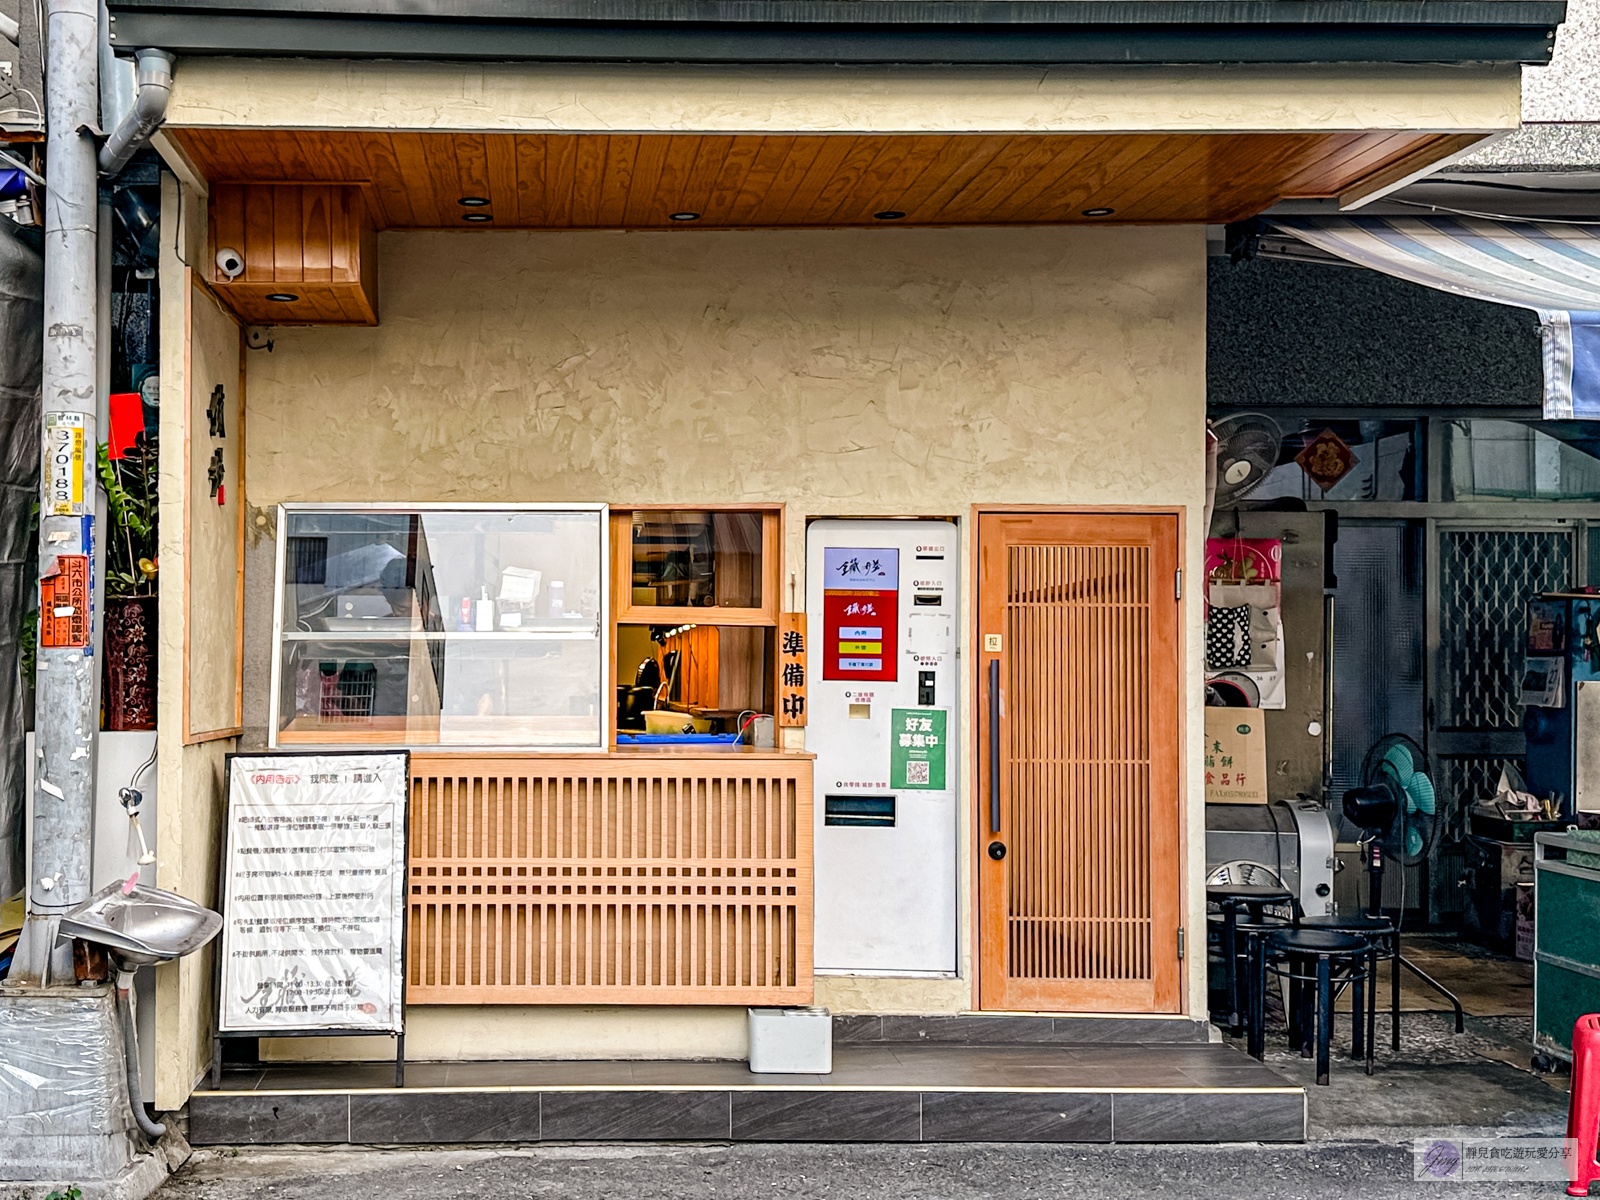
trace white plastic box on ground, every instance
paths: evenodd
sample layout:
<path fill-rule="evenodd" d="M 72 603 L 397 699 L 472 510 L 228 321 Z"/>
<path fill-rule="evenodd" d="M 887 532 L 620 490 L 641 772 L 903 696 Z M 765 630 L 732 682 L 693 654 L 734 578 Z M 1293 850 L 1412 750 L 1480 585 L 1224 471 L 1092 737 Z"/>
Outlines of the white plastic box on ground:
<path fill-rule="evenodd" d="M 832 1042 L 831 1013 L 825 1008 L 748 1008 L 749 1036 L 749 1067 L 753 1074 L 831 1074 Z"/>

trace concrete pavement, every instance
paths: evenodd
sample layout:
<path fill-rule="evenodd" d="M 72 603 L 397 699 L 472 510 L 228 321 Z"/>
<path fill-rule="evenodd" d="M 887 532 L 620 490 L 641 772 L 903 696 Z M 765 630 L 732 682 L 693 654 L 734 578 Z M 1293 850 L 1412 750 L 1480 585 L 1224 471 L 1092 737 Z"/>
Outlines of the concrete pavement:
<path fill-rule="evenodd" d="M 1071 1146 L 978 1144 L 927 1146 L 887 1145 L 616 1145 L 421 1151 L 202 1151 L 157 1194 L 157 1200 L 328 1200 L 342 1196 L 392 1200 L 477 1200 L 512 1197 L 570 1200 L 747 1200 L 1092 1200 L 1128 1196 L 1193 1200 L 1197 1197 L 1270 1197 L 1274 1200 L 1322 1200 L 1335 1197 L 1479 1197 L 1503 1200 L 1549 1200 L 1563 1193 L 1559 1183 L 1457 1185 L 1414 1181 L 1410 1145 L 1376 1142 L 1314 1142 L 1303 1146 Z"/>

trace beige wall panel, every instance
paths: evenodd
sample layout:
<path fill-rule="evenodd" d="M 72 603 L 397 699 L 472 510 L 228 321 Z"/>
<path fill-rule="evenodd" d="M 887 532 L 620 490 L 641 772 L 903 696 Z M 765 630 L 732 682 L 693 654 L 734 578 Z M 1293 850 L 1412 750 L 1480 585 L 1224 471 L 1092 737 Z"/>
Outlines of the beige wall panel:
<path fill-rule="evenodd" d="M 965 978 L 895 978 L 870 976 L 817 976 L 815 983 L 815 1004 L 827 1008 L 835 1014 L 860 1013 L 934 1014 L 958 1013 L 973 1008 L 971 982 Z"/>
<path fill-rule="evenodd" d="M 250 357 L 247 464 L 251 501 L 593 501 L 628 502 L 783 501 L 821 512 L 962 512 L 970 502 L 1199 503 L 1202 478 L 1190 441 L 1201 436 L 1204 398 L 1204 249 L 1201 229 L 1050 228 L 696 233 L 422 233 L 381 235 L 383 324 L 376 328 L 278 328 L 274 352 Z"/>
<path fill-rule="evenodd" d="M 185 640 L 191 614 L 183 589 L 185 550 L 183 511 L 190 482 L 181 451 L 190 390 L 184 333 L 193 310 L 185 304 L 191 285 L 185 262 L 196 263 L 205 250 L 205 198 L 186 188 L 180 200 L 178 181 L 169 176 L 163 178 L 160 278 L 162 339 L 161 382 L 169 402 L 162 406 L 160 432 L 163 448 L 159 486 L 162 519 L 160 532 L 159 667 L 161 678 L 173 682 L 160 690 L 158 702 L 158 790 L 163 802 L 156 886 L 214 905 L 221 829 L 222 758 L 235 745 L 231 738 L 185 746 L 183 687 Z M 211 946 L 200 953 L 157 969 L 155 1106 L 163 1111 L 181 1107 L 208 1061 L 215 1009 Z M 233 362 L 237 373 L 236 339 Z"/>
<path fill-rule="evenodd" d="M 188 449 L 189 461 L 189 543 L 187 565 L 189 596 L 188 655 L 188 736 L 240 726 L 239 614 L 241 557 L 239 508 L 244 502 L 238 453 L 243 431 L 241 407 L 240 330 L 236 321 L 200 286 L 193 289 L 191 309 Z M 211 437 L 208 410 L 215 387 L 223 387 L 224 437 Z M 215 451 L 222 451 L 224 505 L 212 499 L 208 473 Z"/>
<path fill-rule="evenodd" d="M 287 501 L 601 501 L 627 503 L 779 502 L 788 505 L 784 571 L 803 579 L 806 516 L 900 514 L 967 516 L 972 503 L 1201 506 L 1204 403 L 1204 243 L 1200 228 L 1106 228 L 831 231 L 827 232 L 387 234 L 380 239 L 383 324 L 376 328 L 278 328 L 273 352 L 249 356 L 247 467 L 254 506 Z M 969 907 L 963 907 L 959 980 L 818 979 L 818 994 L 840 1011 L 959 1011 L 972 1006 Z M 1189 638 L 1190 744 L 1202 727 L 1200 638 Z M 1191 945 L 1203 929 L 1202 854 L 1189 855 Z M 1189 1011 L 1204 1011 L 1203 954 L 1190 956 Z M 1186 578 L 1201 576 L 1199 521 L 1187 523 Z M 1191 802 L 1184 818 L 1190 846 L 1203 846 L 1203 807 Z M 1199 629 L 1198 588 L 1186 592 L 1188 628 Z M 962 904 L 970 902 L 970 863 L 962 859 Z M 1197 769 L 1189 770 L 1188 795 L 1203 795 Z"/>
<path fill-rule="evenodd" d="M 407 1008 L 406 1053 L 409 1060 L 596 1059 L 745 1059 L 748 1054 L 747 1010 L 742 1007 L 597 1007 L 448 1006 Z M 329 1038 L 265 1039 L 261 1044 L 262 1058 L 273 1061 L 383 1061 L 394 1057 L 394 1042 L 380 1038 Z"/>
<path fill-rule="evenodd" d="M 177 74 L 167 124 L 177 126 L 644 132 L 917 132 L 1209 130 L 1249 131 L 1403 129 L 1451 131 L 1512 129 L 1519 124 L 1521 75 L 1519 67 L 1392 64 L 1074 67 L 758 67 L 446 63 L 185 58 Z"/>
<path fill-rule="evenodd" d="M 1198 512 L 1203 411 L 1204 261 L 1199 230 L 1095 229 L 838 231 L 833 233 L 385 235 L 382 240 L 384 324 L 376 329 L 278 329 L 274 353 L 250 357 L 250 472 L 254 504 L 291 500 L 595 500 L 633 502 L 779 501 L 790 505 L 785 569 L 802 576 L 806 514 L 930 513 L 964 516 L 970 503 L 1186 504 Z M 843 1009 L 906 1011 L 892 986 L 832 983 Z M 968 979 L 924 988 L 929 1011 L 956 1011 L 971 1004 Z M 1189 578 L 1199 577 L 1199 531 L 1190 522 Z M 1203 844 L 1202 811 L 1190 806 L 1190 844 Z M 1192 639 L 1189 677 L 1199 680 L 1199 639 Z M 1191 729 L 1199 729 L 1198 685 L 1192 687 Z M 1190 1008 L 1204 1001 L 1197 972 Z M 1189 927 L 1204 928 L 1198 901 Z"/>

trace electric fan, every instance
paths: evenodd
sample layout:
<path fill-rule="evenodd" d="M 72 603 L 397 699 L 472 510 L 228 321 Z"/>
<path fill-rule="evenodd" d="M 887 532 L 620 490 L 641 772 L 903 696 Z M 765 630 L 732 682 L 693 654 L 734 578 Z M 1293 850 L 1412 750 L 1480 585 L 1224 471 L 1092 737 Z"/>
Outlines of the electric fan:
<path fill-rule="evenodd" d="M 1426 772 L 1426 757 L 1415 741 L 1402 734 L 1390 734 L 1379 740 L 1366 755 L 1361 775 L 1361 786 L 1345 792 L 1344 815 L 1354 824 L 1371 831 L 1389 855 L 1403 866 L 1414 866 L 1426 861 L 1437 843 L 1439 828 L 1436 791 Z"/>
<path fill-rule="evenodd" d="M 1238 501 L 1261 485 L 1276 465 L 1282 441 L 1282 433 L 1276 422 L 1261 413 L 1240 413 L 1220 419 L 1211 426 L 1211 431 L 1218 440 L 1216 507 L 1224 507 Z"/>
<path fill-rule="evenodd" d="M 1343 816 L 1366 832 L 1360 843 L 1369 877 L 1369 917 L 1380 918 L 1384 854 L 1396 858 L 1403 868 L 1424 864 L 1438 841 L 1440 823 L 1436 790 L 1426 772 L 1426 757 L 1416 742 L 1405 735 L 1392 734 L 1382 738 L 1368 751 L 1361 774 L 1362 785 L 1344 793 Z M 1449 1000 L 1455 1010 L 1455 1032 L 1464 1032 L 1464 1012 L 1459 998 L 1400 953 L 1398 939 L 1404 904 L 1395 919 L 1394 979 L 1395 1017 L 1392 1021 L 1391 1048 L 1399 1050 L 1398 997 L 1398 970 L 1402 967 Z"/>

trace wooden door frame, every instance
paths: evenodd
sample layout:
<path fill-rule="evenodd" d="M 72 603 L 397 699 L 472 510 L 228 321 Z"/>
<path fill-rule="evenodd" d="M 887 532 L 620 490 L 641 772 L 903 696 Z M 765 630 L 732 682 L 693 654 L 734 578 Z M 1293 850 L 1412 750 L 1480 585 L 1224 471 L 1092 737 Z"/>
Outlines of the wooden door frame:
<path fill-rule="evenodd" d="M 1177 518 L 1177 559 L 1184 574 L 1185 588 L 1177 624 L 1177 654 L 1181 679 L 1178 729 L 1179 885 L 1178 912 L 1187 943 L 1179 971 L 1179 1015 L 1191 1015 L 1191 963 L 1197 938 L 1202 955 L 1205 947 L 1204 930 L 1189 929 L 1191 904 L 1189 823 L 1191 796 L 1189 781 L 1189 623 L 1185 616 L 1189 603 L 1188 589 L 1194 576 L 1188 560 L 1187 505 L 1000 504 L 973 504 L 969 509 L 965 567 L 972 586 L 965 598 L 971 621 L 964 649 L 968 666 L 963 692 L 971 722 L 972 740 L 965 744 L 967 762 L 964 773 L 967 802 L 965 807 L 969 885 L 967 935 L 970 951 L 969 1010 L 981 1012 L 982 930 L 980 879 L 984 838 L 979 819 L 981 747 L 980 720 L 981 688 L 980 517 L 992 515 L 1033 514 L 1062 515 L 1153 515 Z"/>

